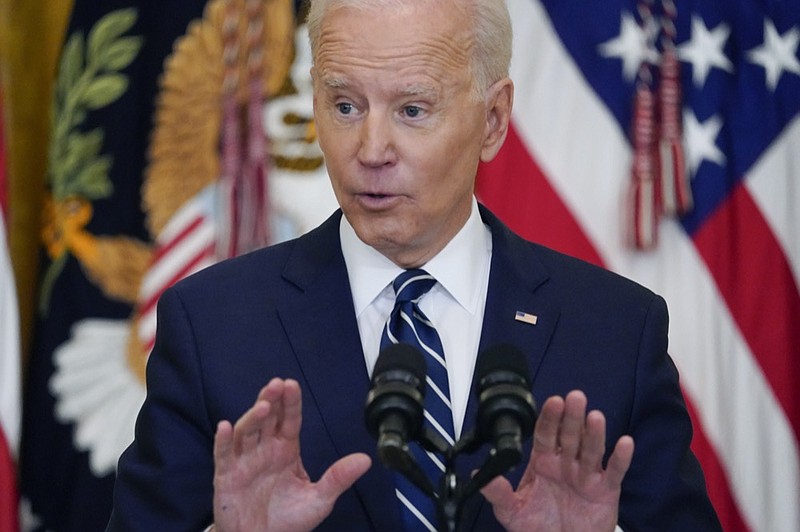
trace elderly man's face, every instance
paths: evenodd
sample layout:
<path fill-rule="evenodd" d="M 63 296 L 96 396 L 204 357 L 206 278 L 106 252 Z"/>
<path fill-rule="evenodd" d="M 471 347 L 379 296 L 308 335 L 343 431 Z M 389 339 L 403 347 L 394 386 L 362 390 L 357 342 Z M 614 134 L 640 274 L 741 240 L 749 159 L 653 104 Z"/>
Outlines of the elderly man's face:
<path fill-rule="evenodd" d="M 503 141 L 513 89 L 508 79 L 490 89 L 485 100 L 475 101 L 469 64 L 473 45 L 466 18 L 447 1 L 411 1 L 401 10 L 386 12 L 341 8 L 329 13 L 323 25 L 314 74 L 314 105 L 319 138 L 337 200 L 361 240 L 375 248 L 402 267 L 420 266 L 436 255 L 459 230 L 469 216 L 478 161 L 492 158 Z"/>

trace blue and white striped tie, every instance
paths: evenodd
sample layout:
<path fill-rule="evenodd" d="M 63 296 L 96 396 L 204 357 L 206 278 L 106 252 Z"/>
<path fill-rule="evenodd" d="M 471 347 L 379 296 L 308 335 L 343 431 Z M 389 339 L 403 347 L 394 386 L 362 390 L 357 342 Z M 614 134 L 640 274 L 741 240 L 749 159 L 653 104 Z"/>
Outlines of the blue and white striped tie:
<path fill-rule="evenodd" d="M 384 329 L 381 341 L 381 350 L 391 344 L 404 343 L 418 348 L 424 355 L 427 365 L 427 387 L 424 403 L 425 424 L 431 427 L 450 444 L 454 444 L 454 431 L 448 379 L 444 353 L 440 338 L 432 324 L 418 306 L 419 299 L 438 282 L 423 269 L 406 270 L 398 276 L 393 283 L 396 296 L 395 306 Z M 435 532 L 437 520 L 435 504 L 429 498 L 399 473 L 395 475 L 397 495 L 402 504 L 404 521 L 408 532 L 429 530 Z M 418 462 L 431 480 L 437 487 L 445 469 L 443 458 L 435 453 L 425 451 L 418 443 L 411 443 L 410 446 Z"/>

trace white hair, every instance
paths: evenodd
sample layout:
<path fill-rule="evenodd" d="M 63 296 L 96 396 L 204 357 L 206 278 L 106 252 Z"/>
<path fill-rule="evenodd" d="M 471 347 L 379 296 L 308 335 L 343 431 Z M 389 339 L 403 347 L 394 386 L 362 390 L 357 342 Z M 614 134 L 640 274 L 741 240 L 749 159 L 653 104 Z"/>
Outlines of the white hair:
<path fill-rule="evenodd" d="M 463 9 L 472 23 L 472 28 L 475 44 L 471 67 L 476 92 L 482 98 L 489 86 L 508 75 L 511 58 L 512 36 L 512 28 L 510 18 L 505 0 L 453 0 L 454 4 Z M 307 23 L 312 54 L 312 62 L 316 60 L 323 20 L 328 12 L 335 8 L 348 7 L 363 9 L 382 7 L 398 9 L 408 5 L 409 0 L 310 0 L 310 7 L 307 19 Z M 437 3 L 443 0 L 432 0 Z"/>

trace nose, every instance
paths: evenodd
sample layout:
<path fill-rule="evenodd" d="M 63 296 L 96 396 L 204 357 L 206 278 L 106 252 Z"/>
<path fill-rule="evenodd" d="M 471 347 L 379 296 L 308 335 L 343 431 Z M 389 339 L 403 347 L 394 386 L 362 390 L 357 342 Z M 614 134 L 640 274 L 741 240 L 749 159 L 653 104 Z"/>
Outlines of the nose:
<path fill-rule="evenodd" d="M 360 164 L 370 168 L 377 168 L 393 164 L 396 160 L 397 155 L 395 149 L 391 120 L 380 113 L 370 111 L 361 124 L 359 149 L 357 156 Z"/>

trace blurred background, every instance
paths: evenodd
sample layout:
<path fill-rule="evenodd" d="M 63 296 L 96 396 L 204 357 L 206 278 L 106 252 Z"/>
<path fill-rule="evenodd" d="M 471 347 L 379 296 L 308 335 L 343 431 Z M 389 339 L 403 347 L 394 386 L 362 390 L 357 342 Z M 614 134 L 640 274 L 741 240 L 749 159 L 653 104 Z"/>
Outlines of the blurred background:
<path fill-rule="evenodd" d="M 45 1 L 0 0 L 0 221 L 0 530 L 102 530 L 109 515 L 116 459 L 132 439 L 135 415 L 144 397 L 144 369 L 155 331 L 155 301 L 169 284 L 220 259 L 301 234 L 324 220 L 336 207 L 316 140 L 311 107 L 310 60 L 300 0 Z M 800 3 L 787 1 L 665 0 L 508 0 L 514 26 L 515 109 L 508 141 L 496 159 L 480 168 L 477 196 L 521 235 L 631 277 L 665 297 L 671 310 L 670 344 L 695 427 L 694 449 L 704 467 L 710 494 L 726 530 L 800 531 L 800 395 Z M 246 190 L 266 190 L 237 202 L 223 200 Z"/>

